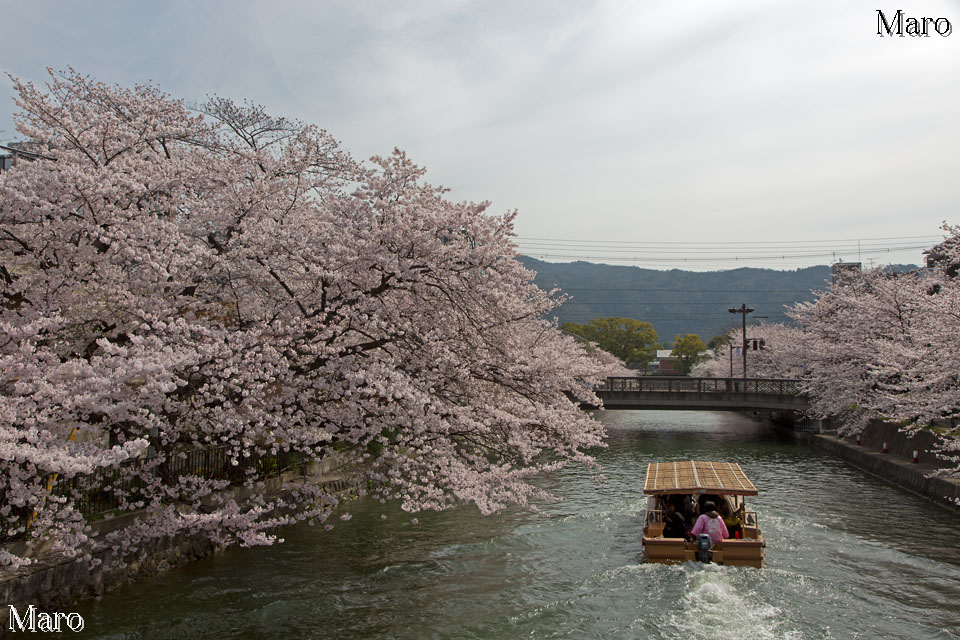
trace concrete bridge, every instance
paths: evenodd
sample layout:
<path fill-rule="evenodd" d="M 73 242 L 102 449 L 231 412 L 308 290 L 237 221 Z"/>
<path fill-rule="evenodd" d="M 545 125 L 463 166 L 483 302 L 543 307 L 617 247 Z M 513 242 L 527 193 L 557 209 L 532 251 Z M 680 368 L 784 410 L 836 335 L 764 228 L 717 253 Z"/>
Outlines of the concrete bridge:
<path fill-rule="evenodd" d="M 789 379 L 664 377 L 660 376 L 641 376 L 637 377 L 610 377 L 596 391 L 607 410 L 661 410 L 665 409 L 686 410 L 724 410 L 737 411 L 760 410 L 803 412 L 809 405 L 808 397 L 800 392 L 798 380 Z"/>

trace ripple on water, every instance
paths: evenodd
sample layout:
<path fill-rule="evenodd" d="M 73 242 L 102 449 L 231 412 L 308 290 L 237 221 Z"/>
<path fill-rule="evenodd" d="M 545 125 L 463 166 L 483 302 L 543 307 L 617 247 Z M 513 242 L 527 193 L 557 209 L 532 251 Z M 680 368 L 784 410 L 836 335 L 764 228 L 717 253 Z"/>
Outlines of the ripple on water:
<path fill-rule="evenodd" d="M 234 551 L 81 606 L 89 636 L 121 640 L 181 638 L 472 638 L 512 640 L 516 638 L 689 639 L 740 637 L 790 639 L 956 638 L 960 622 L 960 550 L 956 546 L 959 518 L 796 442 L 779 438 L 761 423 L 732 414 L 669 412 L 610 412 L 601 418 L 610 428 L 609 447 L 596 452 L 607 481 L 598 487 L 593 473 L 573 468 L 541 480 L 543 485 L 566 501 L 542 506 L 543 517 L 515 510 L 484 518 L 471 508 L 419 515 L 419 527 L 397 508 L 363 500 L 351 503 L 352 520 L 330 532 L 303 526 L 283 532 L 288 542 L 276 548 Z M 641 485 L 647 462 L 692 458 L 738 460 L 762 492 L 748 503 L 757 510 L 768 543 L 766 569 L 688 565 L 640 564 L 643 500 Z M 896 530 L 880 525 L 885 519 L 912 525 Z"/>

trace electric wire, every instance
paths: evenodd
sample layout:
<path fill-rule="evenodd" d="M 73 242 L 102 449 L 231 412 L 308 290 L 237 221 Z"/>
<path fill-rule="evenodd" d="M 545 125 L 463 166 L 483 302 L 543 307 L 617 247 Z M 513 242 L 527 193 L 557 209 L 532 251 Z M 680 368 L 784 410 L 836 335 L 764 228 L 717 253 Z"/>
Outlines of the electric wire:
<path fill-rule="evenodd" d="M 821 264 L 823 259 L 860 262 L 864 256 L 887 257 L 927 249 L 943 240 L 942 236 L 925 235 L 921 236 L 899 236 L 818 240 L 799 240 L 685 241 L 650 240 L 646 241 L 565 239 L 518 236 L 515 240 L 518 251 L 532 258 L 551 261 L 571 260 L 658 266 L 688 264 L 700 269 L 713 265 L 724 267 L 760 264 L 767 266 L 777 261 L 810 266 Z"/>
<path fill-rule="evenodd" d="M 645 245 L 652 244 L 693 246 L 698 245 L 738 245 L 761 244 L 767 246 L 802 244 L 808 244 L 812 246 L 825 243 L 855 243 L 859 242 L 868 243 L 879 241 L 916 241 L 920 240 L 929 241 L 942 241 L 944 236 L 930 235 L 910 236 L 836 239 L 812 240 L 784 240 L 776 241 L 754 240 L 720 241 L 672 241 L 656 240 L 644 241 L 610 240 L 557 239 L 516 236 L 517 241 L 531 241 L 588 244 L 596 243 L 609 244 L 620 244 Z"/>

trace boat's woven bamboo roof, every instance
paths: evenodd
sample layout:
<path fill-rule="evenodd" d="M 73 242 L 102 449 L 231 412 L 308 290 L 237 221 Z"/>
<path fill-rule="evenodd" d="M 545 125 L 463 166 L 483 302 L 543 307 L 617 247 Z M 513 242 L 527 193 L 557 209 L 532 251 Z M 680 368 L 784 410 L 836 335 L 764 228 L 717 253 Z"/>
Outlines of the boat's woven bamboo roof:
<path fill-rule="evenodd" d="M 757 495 L 758 491 L 737 463 L 693 461 L 665 462 L 648 464 L 643 493 L 652 494 L 691 494 L 714 493 L 728 495 Z"/>

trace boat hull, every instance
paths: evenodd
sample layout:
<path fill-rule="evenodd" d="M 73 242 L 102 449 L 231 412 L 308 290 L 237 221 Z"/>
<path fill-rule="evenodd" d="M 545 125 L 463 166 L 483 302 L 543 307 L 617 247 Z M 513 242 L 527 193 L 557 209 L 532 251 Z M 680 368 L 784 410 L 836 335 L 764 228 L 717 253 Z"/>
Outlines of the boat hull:
<path fill-rule="evenodd" d="M 711 548 L 713 563 L 728 566 L 748 566 L 762 569 L 765 555 L 765 544 L 762 538 L 754 539 L 731 539 L 718 543 Z M 697 561 L 697 551 L 694 544 L 681 538 L 643 537 L 643 544 L 645 561 L 650 562 L 671 564 Z"/>

